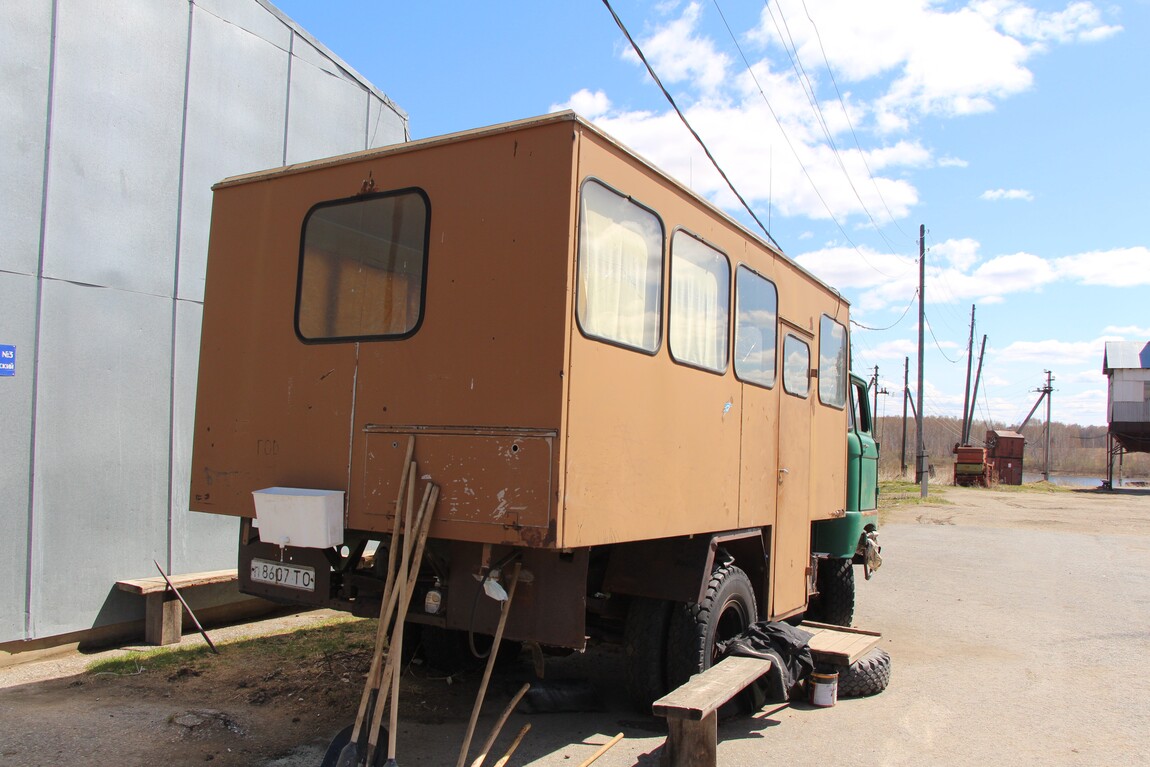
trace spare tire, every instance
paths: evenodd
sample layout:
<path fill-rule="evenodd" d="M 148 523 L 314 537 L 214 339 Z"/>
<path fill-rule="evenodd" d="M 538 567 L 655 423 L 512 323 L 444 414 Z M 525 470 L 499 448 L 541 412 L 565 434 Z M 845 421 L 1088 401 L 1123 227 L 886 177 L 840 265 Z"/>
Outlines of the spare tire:
<path fill-rule="evenodd" d="M 891 672 L 891 659 L 889 654 L 881 648 L 874 648 L 849 666 L 838 671 L 838 696 L 843 698 L 868 696 L 877 694 L 885 690 L 889 683 Z"/>

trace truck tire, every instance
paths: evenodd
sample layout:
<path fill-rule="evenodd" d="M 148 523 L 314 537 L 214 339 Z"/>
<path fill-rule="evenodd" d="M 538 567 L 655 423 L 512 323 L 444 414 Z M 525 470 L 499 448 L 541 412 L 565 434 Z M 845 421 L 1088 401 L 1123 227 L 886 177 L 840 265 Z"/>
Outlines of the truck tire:
<path fill-rule="evenodd" d="M 806 613 L 806 619 L 829 624 L 847 626 L 851 625 L 855 603 L 855 585 L 853 564 L 851 558 L 830 558 L 819 558 L 816 579 L 816 583 L 819 593 L 810 600 Z"/>
<path fill-rule="evenodd" d="M 652 703 L 668 691 L 665 673 L 666 642 L 673 603 L 664 600 L 634 596 L 631 601 L 624 626 L 623 648 L 624 656 L 624 681 L 627 694 L 636 710 L 650 714 Z"/>
<path fill-rule="evenodd" d="M 684 683 L 693 675 L 709 668 L 717 661 L 716 643 L 733 637 L 741 633 L 757 619 L 756 597 L 750 580 L 743 570 L 733 565 L 722 565 L 713 570 L 703 599 L 699 604 L 677 604 L 672 615 L 667 644 L 667 686 L 672 690 Z"/>
<path fill-rule="evenodd" d="M 891 672 L 891 659 L 889 654 L 881 648 L 875 648 L 848 667 L 840 669 L 838 673 L 838 695 L 843 698 L 868 696 L 877 694 L 885 690 L 889 683 Z"/>

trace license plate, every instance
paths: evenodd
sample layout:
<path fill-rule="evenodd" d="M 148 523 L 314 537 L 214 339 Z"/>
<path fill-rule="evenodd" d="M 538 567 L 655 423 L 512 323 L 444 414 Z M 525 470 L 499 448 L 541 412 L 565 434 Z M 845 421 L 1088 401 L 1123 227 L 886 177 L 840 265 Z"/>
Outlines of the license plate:
<path fill-rule="evenodd" d="M 312 592 L 315 590 L 315 573 L 313 568 L 291 565 L 273 561 L 254 558 L 251 562 L 251 581 Z"/>

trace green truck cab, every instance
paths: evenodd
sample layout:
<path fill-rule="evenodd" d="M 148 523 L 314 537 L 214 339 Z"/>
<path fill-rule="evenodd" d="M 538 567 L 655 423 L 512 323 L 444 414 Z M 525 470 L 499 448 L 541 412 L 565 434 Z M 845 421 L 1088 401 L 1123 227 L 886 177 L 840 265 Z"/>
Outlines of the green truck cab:
<path fill-rule="evenodd" d="M 853 564 L 862 565 L 866 579 L 881 565 L 880 548 L 877 541 L 878 513 L 878 468 L 879 446 L 874 436 L 874 421 L 864 379 L 852 374 L 850 384 L 847 442 L 847 481 L 846 504 L 843 517 L 812 523 L 812 552 L 817 559 L 816 584 L 817 595 L 812 598 L 806 614 L 809 618 L 848 626 L 853 616 L 854 598 Z"/>

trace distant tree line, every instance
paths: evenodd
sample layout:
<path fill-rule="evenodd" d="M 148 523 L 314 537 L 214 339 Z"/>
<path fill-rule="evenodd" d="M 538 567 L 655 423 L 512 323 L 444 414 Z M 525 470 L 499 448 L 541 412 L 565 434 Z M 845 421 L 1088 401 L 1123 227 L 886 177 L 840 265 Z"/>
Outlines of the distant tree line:
<path fill-rule="evenodd" d="M 1105 477 L 1107 426 L 1086 426 L 1051 422 L 1050 472 Z M 937 477 L 950 478 L 954 447 L 961 439 L 961 419 L 929 416 L 924 419 L 924 443 Z M 900 475 L 902 450 L 902 420 L 899 415 L 877 418 L 876 431 L 881 444 L 879 469 L 883 476 L 891 477 Z M 1028 472 L 1042 472 L 1045 441 L 1045 422 L 1034 418 L 1022 433 L 1026 440 L 1024 451 L 1024 471 Z M 1124 456 L 1122 473 L 1124 477 L 1150 477 L 1150 454 L 1138 453 Z M 909 474 L 913 475 L 916 432 L 913 417 L 908 417 L 906 428 L 905 456 Z M 986 432 L 991 429 L 1008 430 L 1009 426 L 999 423 L 976 422 L 971 431 L 971 443 L 975 446 L 985 446 Z"/>

